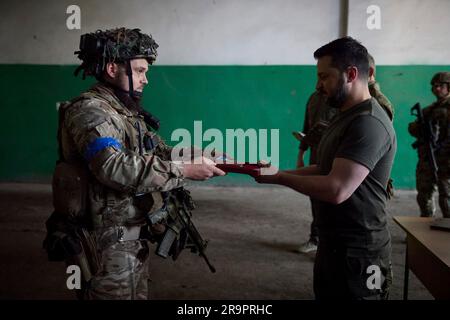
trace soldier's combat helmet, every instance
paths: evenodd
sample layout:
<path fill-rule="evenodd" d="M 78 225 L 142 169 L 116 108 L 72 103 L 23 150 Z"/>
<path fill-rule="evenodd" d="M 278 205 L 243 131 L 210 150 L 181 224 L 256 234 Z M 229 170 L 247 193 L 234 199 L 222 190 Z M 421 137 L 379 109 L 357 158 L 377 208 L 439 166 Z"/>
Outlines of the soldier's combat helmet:
<path fill-rule="evenodd" d="M 450 72 L 437 72 L 433 77 L 430 83 L 431 83 L 432 86 L 435 83 L 447 83 L 449 86 L 450 88 Z"/>
<path fill-rule="evenodd" d="M 129 60 L 137 58 L 144 58 L 148 60 L 149 64 L 153 63 L 157 56 L 157 51 L 158 45 L 154 40 L 151 35 L 143 34 L 140 29 L 129 29 L 122 27 L 123 28 L 112 29 L 103 31 L 98 30 L 94 33 L 88 33 L 81 36 L 79 50 L 74 52 L 83 63 L 74 71 L 75 77 L 83 69 L 83 80 L 87 76 L 94 76 L 100 80 L 107 63 L 112 62 L 125 63 L 129 64 Z"/>

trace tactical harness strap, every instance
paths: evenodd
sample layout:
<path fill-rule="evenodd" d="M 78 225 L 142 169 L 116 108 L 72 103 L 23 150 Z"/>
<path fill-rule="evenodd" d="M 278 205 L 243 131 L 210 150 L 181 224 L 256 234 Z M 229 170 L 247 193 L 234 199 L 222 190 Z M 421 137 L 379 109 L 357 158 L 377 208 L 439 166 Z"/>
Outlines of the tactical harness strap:
<path fill-rule="evenodd" d="M 112 236 L 107 241 L 109 244 L 126 241 L 132 241 L 139 240 L 142 226 L 133 226 L 111 225 L 108 218 L 112 213 L 117 203 L 116 197 L 113 190 L 107 190 L 105 196 L 105 206 L 101 213 L 101 219 L 104 228 L 113 228 Z M 59 111 L 59 125 L 62 129 L 66 111 L 67 111 L 70 106 L 82 100 L 89 99 L 96 99 L 113 106 L 115 109 L 123 107 L 112 99 L 108 99 L 100 95 L 94 91 L 87 91 L 80 96 L 62 105 Z M 142 145 L 142 133 L 139 121 L 137 123 L 135 128 L 129 121 L 125 120 L 125 123 L 129 130 L 134 129 L 138 131 L 139 141 L 133 141 L 139 148 L 139 154 L 143 156 L 144 148 L 149 151 L 156 147 L 161 142 L 157 136 L 149 135 L 145 134 L 144 141 L 144 145 Z M 61 130 L 58 131 L 59 153 L 60 161 L 64 161 L 62 147 Z M 85 157 L 86 161 L 93 157 Z"/>

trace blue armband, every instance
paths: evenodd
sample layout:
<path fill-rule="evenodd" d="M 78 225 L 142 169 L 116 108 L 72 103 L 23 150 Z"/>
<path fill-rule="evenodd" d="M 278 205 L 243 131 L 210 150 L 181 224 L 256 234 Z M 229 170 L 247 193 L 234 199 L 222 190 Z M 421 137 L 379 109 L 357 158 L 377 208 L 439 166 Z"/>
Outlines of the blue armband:
<path fill-rule="evenodd" d="M 87 148 L 85 152 L 85 158 L 88 162 L 92 160 L 92 158 L 96 156 L 96 154 L 105 149 L 109 147 L 114 147 L 118 149 L 122 149 L 122 145 L 121 144 L 117 139 L 110 137 L 100 137 L 91 142 L 87 147 Z"/>

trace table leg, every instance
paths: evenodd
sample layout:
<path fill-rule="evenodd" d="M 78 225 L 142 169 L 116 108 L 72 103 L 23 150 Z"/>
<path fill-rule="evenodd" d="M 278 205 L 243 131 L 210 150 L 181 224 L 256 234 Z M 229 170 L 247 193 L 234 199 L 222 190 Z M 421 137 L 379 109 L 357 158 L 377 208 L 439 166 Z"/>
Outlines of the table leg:
<path fill-rule="evenodd" d="M 406 239 L 407 241 L 406 246 L 405 261 L 404 280 L 403 301 L 404 300 L 408 300 L 408 295 L 409 277 L 409 273 L 408 254 L 408 239 Z"/>

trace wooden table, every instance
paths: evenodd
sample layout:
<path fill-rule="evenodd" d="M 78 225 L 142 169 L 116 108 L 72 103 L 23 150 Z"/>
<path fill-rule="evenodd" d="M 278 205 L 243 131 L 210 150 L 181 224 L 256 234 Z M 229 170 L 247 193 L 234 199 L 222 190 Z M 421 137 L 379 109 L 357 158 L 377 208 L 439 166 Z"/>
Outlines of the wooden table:
<path fill-rule="evenodd" d="M 396 216 L 392 219 L 407 233 L 406 246 L 406 250 L 404 288 L 403 296 L 406 301 L 408 296 L 409 268 L 416 275 L 433 296 L 436 299 L 450 299 L 450 232 L 431 229 L 429 225 L 433 218 Z"/>

